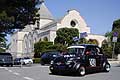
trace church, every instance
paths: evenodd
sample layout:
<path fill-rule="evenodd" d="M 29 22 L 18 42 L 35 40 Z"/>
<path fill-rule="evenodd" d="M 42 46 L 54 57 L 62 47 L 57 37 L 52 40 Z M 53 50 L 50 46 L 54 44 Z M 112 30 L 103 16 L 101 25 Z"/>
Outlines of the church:
<path fill-rule="evenodd" d="M 34 53 L 34 43 L 38 42 L 40 40 L 44 40 L 46 37 L 48 40 L 49 41 L 54 42 L 54 40 L 56 36 L 56 31 L 61 28 L 67 27 L 68 28 L 77 28 L 79 31 L 79 33 L 83 33 L 86 32 L 87 34 L 87 36 L 85 38 L 89 40 L 90 39 L 94 39 L 98 41 L 99 46 L 101 46 L 102 42 L 106 39 L 104 36 L 100 35 L 91 34 L 90 30 L 91 30 L 89 26 L 88 26 L 83 18 L 78 11 L 74 9 L 70 10 L 67 11 L 65 15 L 61 18 L 56 20 L 51 13 L 46 6 L 44 2 L 42 4 L 41 2 L 40 8 L 38 12 L 39 16 L 40 14 L 40 19 L 36 21 L 36 22 L 33 26 L 32 24 L 30 25 L 25 26 L 25 28 L 14 33 L 11 37 L 11 44 L 8 51 L 13 54 L 14 57 L 32 56 Z"/>

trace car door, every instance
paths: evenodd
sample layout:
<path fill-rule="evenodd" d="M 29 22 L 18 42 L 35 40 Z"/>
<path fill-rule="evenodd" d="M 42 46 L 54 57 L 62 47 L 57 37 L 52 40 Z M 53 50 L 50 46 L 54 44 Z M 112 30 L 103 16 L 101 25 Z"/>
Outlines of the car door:
<path fill-rule="evenodd" d="M 95 50 L 96 54 L 95 52 L 97 65 L 98 68 L 102 66 L 103 58 L 103 53 L 101 51 L 101 47 L 100 49 L 97 45 L 95 48 Z"/>
<path fill-rule="evenodd" d="M 96 68 L 97 64 L 96 60 L 97 62 L 95 54 L 93 47 L 94 48 L 93 46 L 88 46 L 86 49 L 85 53 L 86 57 L 85 56 L 86 62 L 86 67 L 89 68 Z M 89 52 L 89 53 L 88 54 L 88 52 Z"/>
<path fill-rule="evenodd" d="M 95 67 L 98 68 L 102 67 L 101 66 L 102 61 L 101 63 L 102 55 L 100 51 L 101 51 L 99 47 L 97 46 L 93 46 L 91 50 L 91 51 L 94 56 L 93 56 L 95 60 L 95 63 L 93 60 L 93 64 L 95 64 L 94 68 Z"/>

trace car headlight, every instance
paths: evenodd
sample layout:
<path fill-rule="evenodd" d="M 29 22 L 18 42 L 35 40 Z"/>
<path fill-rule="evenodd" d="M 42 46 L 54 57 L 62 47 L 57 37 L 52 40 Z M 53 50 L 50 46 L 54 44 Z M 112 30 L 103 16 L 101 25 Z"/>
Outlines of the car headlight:
<path fill-rule="evenodd" d="M 80 59 L 80 57 L 77 57 L 77 59 Z"/>
<path fill-rule="evenodd" d="M 50 63 L 51 64 L 55 63 L 54 62 L 53 59 Z"/>
<path fill-rule="evenodd" d="M 77 70 L 80 66 L 80 64 L 77 64 L 76 67 Z"/>
<path fill-rule="evenodd" d="M 68 64 L 68 65 L 72 63 L 71 59 L 70 61 L 69 59 L 66 64 Z"/>
<path fill-rule="evenodd" d="M 71 58 L 67 61 L 66 65 L 67 63 L 68 65 L 72 63 L 74 59 L 75 58 Z"/>

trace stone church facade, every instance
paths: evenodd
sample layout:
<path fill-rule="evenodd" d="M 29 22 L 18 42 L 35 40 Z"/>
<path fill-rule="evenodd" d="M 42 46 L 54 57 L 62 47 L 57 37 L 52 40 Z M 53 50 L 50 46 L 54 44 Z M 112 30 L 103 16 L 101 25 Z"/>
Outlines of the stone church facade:
<path fill-rule="evenodd" d="M 38 42 L 41 38 L 42 41 L 44 38 L 47 38 L 49 42 L 50 41 L 54 42 L 54 40 L 56 36 L 56 31 L 61 28 L 67 27 L 68 28 L 77 28 L 79 31 L 79 33 L 87 32 L 86 40 L 87 39 L 96 39 L 98 42 L 99 46 L 101 46 L 103 40 L 104 41 L 106 38 L 104 36 L 92 34 L 90 32 L 90 26 L 89 28 L 85 21 L 77 10 L 68 10 L 66 14 L 67 15 L 64 15 L 61 19 L 57 20 L 54 19 L 51 13 L 45 5 L 44 2 L 40 5 L 40 11 L 39 9 L 38 13 L 40 16 L 40 20 L 38 21 L 36 21 L 35 25 L 30 25 L 24 26 L 26 27 L 22 30 L 15 32 L 11 37 L 11 44 L 9 48 L 9 52 L 13 53 L 14 57 L 29 56 L 34 54 L 34 43 Z M 36 29 L 37 28 L 39 29 Z"/>

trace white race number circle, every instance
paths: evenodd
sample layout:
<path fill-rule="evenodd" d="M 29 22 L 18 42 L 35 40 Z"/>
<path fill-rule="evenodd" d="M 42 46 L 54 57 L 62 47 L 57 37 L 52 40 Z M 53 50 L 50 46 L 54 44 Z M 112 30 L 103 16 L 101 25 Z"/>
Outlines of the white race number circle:
<path fill-rule="evenodd" d="M 96 59 L 92 58 L 88 60 L 90 61 L 89 62 L 91 67 L 95 67 L 96 65 Z"/>

